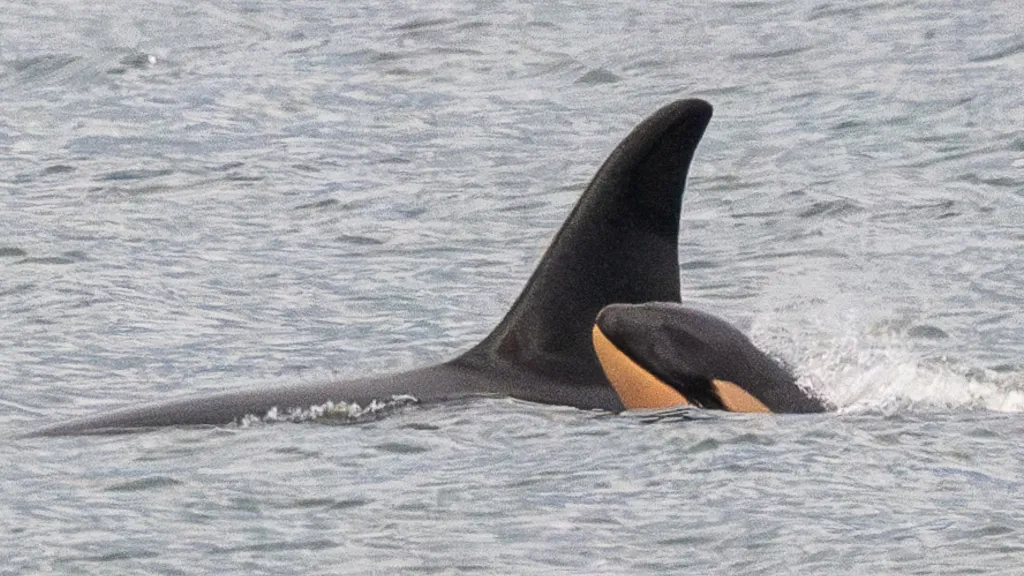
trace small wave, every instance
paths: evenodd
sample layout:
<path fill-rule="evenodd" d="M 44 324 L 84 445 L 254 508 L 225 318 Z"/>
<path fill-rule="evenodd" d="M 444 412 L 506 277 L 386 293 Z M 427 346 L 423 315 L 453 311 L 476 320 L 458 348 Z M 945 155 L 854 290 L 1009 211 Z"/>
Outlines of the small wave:
<path fill-rule="evenodd" d="M 225 547 L 215 546 L 211 549 L 211 553 L 216 554 L 233 554 L 241 552 L 264 553 L 277 552 L 312 551 L 320 551 L 337 547 L 340 545 L 332 541 L 321 539 L 322 540 L 299 541 L 275 541 L 250 545 L 246 545 L 231 547 Z"/>
<path fill-rule="evenodd" d="M 57 164 L 49 166 L 42 171 L 42 175 L 46 176 L 71 173 L 75 171 L 75 168 L 72 166 L 64 164 Z"/>
<path fill-rule="evenodd" d="M 320 201 L 302 204 L 295 207 L 295 210 L 320 210 L 337 206 L 341 203 L 337 199 L 331 198 L 320 200 Z"/>
<path fill-rule="evenodd" d="M 126 551 L 115 551 L 94 556 L 87 556 L 80 558 L 81 561 L 102 563 L 111 562 L 119 562 L 129 560 L 134 560 L 158 558 L 161 553 L 151 550 L 130 550 Z M 74 559 L 68 557 L 67 561 L 73 561 Z"/>
<path fill-rule="evenodd" d="M 367 236 L 342 234 L 336 237 L 337 242 L 344 244 L 356 246 L 377 246 L 385 244 L 386 240 Z"/>
<path fill-rule="evenodd" d="M 173 174 L 175 171 L 168 169 L 124 169 L 110 172 L 99 177 L 98 181 L 114 181 L 143 180 L 157 178 Z"/>
<path fill-rule="evenodd" d="M 277 407 L 272 408 L 262 416 L 248 414 L 239 421 L 239 427 L 249 427 L 253 425 L 283 422 L 296 423 L 314 421 L 321 421 L 345 423 L 356 423 L 374 420 L 378 419 L 406 406 L 418 404 L 419 400 L 412 396 L 406 395 L 396 395 L 385 401 L 374 400 L 364 407 L 356 403 L 335 402 L 329 401 L 320 405 L 314 405 L 307 408 L 293 408 L 286 410 L 282 410 Z"/>
<path fill-rule="evenodd" d="M 74 264 L 77 260 L 71 257 L 59 256 L 49 256 L 47 257 L 26 257 L 16 262 L 20 265 L 25 264 L 54 265 L 67 265 Z"/>
<path fill-rule="evenodd" d="M 391 30 L 407 32 L 448 26 L 456 21 L 450 18 L 437 18 L 435 19 L 415 19 L 405 23 L 392 27 Z"/>
<path fill-rule="evenodd" d="M 768 50 L 734 54 L 730 58 L 735 61 L 758 60 L 783 58 L 799 54 L 811 50 L 813 46 L 798 46 L 796 47 L 783 48 L 775 50 Z"/>
<path fill-rule="evenodd" d="M 588 71 L 576 80 L 575 84 L 594 85 L 616 83 L 622 79 L 619 76 L 603 68 L 599 68 Z"/>
<path fill-rule="evenodd" d="M 1024 52 L 1024 41 L 1017 41 L 998 48 L 993 51 L 968 58 L 971 63 L 982 63 L 991 62 L 1014 56 L 1020 53 Z"/>
<path fill-rule="evenodd" d="M 108 69 L 107 73 L 118 75 L 125 74 L 131 70 L 141 70 L 150 68 L 156 65 L 158 60 L 155 55 L 143 52 L 130 52 L 119 60 L 118 64 Z"/>
<path fill-rule="evenodd" d="M 700 409 L 692 406 L 685 405 L 662 409 L 646 409 L 630 410 L 622 413 L 622 417 L 635 419 L 644 424 L 655 424 L 714 420 L 722 416 L 713 411 Z"/>
<path fill-rule="evenodd" d="M 797 215 L 801 218 L 811 218 L 823 216 L 832 218 L 845 216 L 857 213 L 863 210 L 859 205 L 852 201 L 843 199 L 837 200 L 816 202 L 802 212 Z"/>
<path fill-rule="evenodd" d="M 181 485 L 182 482 L 173 478 L 165 476 L 153 476 L 129 481 L 110 486 L 106 490 L 112 492 L 126 492 L 145 491 L 167 487 Z"/>
<path fill-rule="evenodd" d="M 15 71 L 21 73 L 28 75 L 42 75 L 54 73 L 72 64 L 81 60 L 81 57 L 68 54 L 43 54 L 41 55 L 18 59 L 6 62 L 6 66 Z"/>

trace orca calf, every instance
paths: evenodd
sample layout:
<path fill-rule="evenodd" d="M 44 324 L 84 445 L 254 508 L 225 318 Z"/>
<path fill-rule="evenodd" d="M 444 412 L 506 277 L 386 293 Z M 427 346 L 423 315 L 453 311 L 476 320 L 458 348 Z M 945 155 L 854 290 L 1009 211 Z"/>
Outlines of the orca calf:
<path fill-rule="evenodd" d="M 258 388 L 136 406 L 44 427 L 31 435 L 62 435 L 163 426 L 228 424 L 249 415 L 263 416 L 272 410 L 306 409 L 329 402 L 366 404 L 408 394 L 421 402 L 435 402 L 478 395 L 509 396 L 533 402 L 615 411 L 634 406 L 633 397 L 612 386 L 591 340 L 592 326 L 600 311 L 608 305 L 679 301 L 678 235 L 681 204 L 688 167 L 713 112 L 709 103 L 691 98 L 667 104 L 638 125 L 613 151 L 592 180 L 552 242 L 518 299 L 490 335 L 470 350 L 447 362 L 401 373 L 345 381 Z M 667 366 L 673 362 L 671 350 L 656 347 L 654 355 L 647 354 L 644 331 L 618 330 L 620 309 L 612 306 L 603 313 L 605 335 L 640 362 L 654 359 L 653 371 L 663 386 L 676 387 L 684 401 L 702 406 L 731 409 L 753 404 L 736 404 L 723 389 L 704 383 L 700 395 L 691 391 L 693 373 L 712 383 L 719 379 L 741 389 L 751 385 L 753 396 L 773 411 L 802 411 L 814 409 L 814 401 L 791 392 L 773 392 L 771 387 L 788 382 L 749 350 L 706 348 L 684 349 L 680 377 Z M 723 322 L 704 323 L 726 335 Z M 663 331 L 655 328 L 653 335 L 662 342 Z M 730 369 L 730 363 L 754 362 Z M 698 321 L 689 327 L 700 330 Z M 760 368 L 769 372 L 757 377 Z M 644 308 L 656 313 L 660 308 Z"/>
<path fill-rule="evenodd" d="M 675 303 L 652 302 L 643 304 L 614 304 L 604 308 L 598 315 L 592 331 L 594 348 L 608 378 L 626 408 L 662 408 L 685 405 L 736 412 L 821 412 L 825 407 L 797 385 L 793 376 L 775 361 L 752 344 L 748 338 L 733 326 L 710 314 Z"/>

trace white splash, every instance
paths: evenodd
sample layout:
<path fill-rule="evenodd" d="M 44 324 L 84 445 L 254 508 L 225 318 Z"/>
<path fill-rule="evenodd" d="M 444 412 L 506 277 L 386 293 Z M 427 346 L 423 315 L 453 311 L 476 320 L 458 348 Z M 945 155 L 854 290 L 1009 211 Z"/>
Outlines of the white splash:
<path fill-rule="evenodd" d="M 307 408 L 290 408 L 284 411 L 275 406 L 261 416 L 250 414 L 242 418 L 238 423 L 241 428 L 259 424 L 284 422 L 293 423 L 313 421 L 323 419 L 336 420 L 350 422 L 359 422 L 378 418 L 399 408 L 418 403 L 418 399 L 408 395 L 394 395 L 388 401 L 374 400 L 364 407 L 356 403 L 334 402 L 330 401 L 319 405 L 312 405 Z"/>
<path fill-rule="evenodd" d="M 928 360 L 917 357 L 896 335 L 880 338 L 841 337 L 831 340 L 819 340 L 809 349 L 804 350 L 798 364 L 799 383 L 832 403 L 842 412 L 878 411 L 889 413 L 910 409 L 979 409 L 1006 412 L 1024 412 L 1024 393 L 1021 375 L 1003 374 L 989 370 L 965 369 L 944 359 Z"/>

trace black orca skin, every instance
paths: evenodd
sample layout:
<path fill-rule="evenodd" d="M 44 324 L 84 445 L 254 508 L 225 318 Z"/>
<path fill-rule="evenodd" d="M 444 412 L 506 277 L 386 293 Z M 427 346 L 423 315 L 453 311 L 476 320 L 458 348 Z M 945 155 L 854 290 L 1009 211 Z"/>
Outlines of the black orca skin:
<path fill-rule="evenodd" d="M 247 415 L 262 416 L 275 407 L 282 411 L 336 402 L 365 404 L 399 395 L 410 395 L 422 402 L 436 402 L 477 395 L 502 395 L 535 402 L 616 411 L 624 407 L 603 372 L 591 344 L 591 329 L 599 311 L 610 303 L 679 302 L 678 234 L 681 203 L 689 165 L 712 114 L 712 107 L 704 101 L 694 99 L 671 102 L 648 117 L 618 145 L 596 174 L 549 247 L 518 299 L 491 334 L 476 346 L 450 361 L 406 372 L 353 380 L 240 390 L 129 407 L 41 428 L 31 435 L 61 435 L 175 425 L 218 425 L 234 422 Z"/>
<path fill-rule="evenodd" d="M 602 309 L 594 323 L 608 340 L 639 366 L 689 399 L 699 398 L 698 405 L 708 408 L 726 409 L 712 391 L 712 381 L 731 382 L 752 396 L 772 413 L 812 413 L 825 411 L 825 405 L 800 387 L 791 373 L 757 347 L 740 331 L 720 318 L 699 310 L 668 302 L 649 302 L 641 304 L 614 304 Z"/>

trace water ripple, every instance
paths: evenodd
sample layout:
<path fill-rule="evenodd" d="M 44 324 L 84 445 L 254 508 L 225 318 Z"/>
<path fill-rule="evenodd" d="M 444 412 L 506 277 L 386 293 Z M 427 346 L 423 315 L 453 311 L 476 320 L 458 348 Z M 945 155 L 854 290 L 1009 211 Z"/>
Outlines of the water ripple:
<path fill-rule="evenodd" d="M 717 108 L 690 172 L 680 236 L 682 296 L 748 330 L 759 344 L 788 360 L 804 386 L 836 405 L 839 414 L 758 418 L 685 409 L 608 415 L 499 399 L 379 411 L 362 418 L 302 411 L 220 428 L 162 430 L 147 434 L 2 442 L 1 555 L 12 573 L 460 573 L 1013 573 L 1024 519 L 1007 501 L 1020 490 L 1024 401 L 1021 277 L 1020 30 L 1014 2 L 850 3 L 803 0 L 708 3 L 499 4 L 143 2 L 72 3 L 43 0 L 0 9 L 0 269 L 0 425 L 10 437 L 39 422 L 195 393 L 381 373 L 449 358 L 481 339 L 502 316 L 601 160 L 643 115 L 675 97 L 704 96 Z"/>

